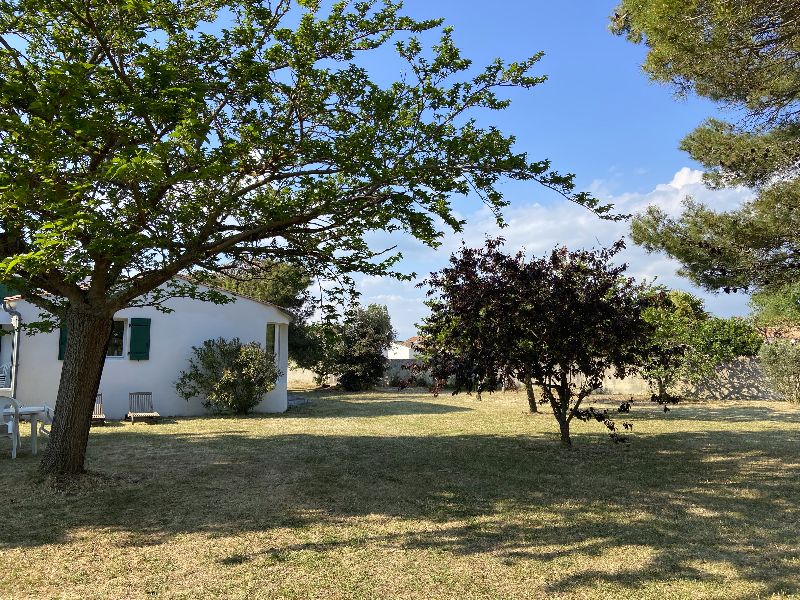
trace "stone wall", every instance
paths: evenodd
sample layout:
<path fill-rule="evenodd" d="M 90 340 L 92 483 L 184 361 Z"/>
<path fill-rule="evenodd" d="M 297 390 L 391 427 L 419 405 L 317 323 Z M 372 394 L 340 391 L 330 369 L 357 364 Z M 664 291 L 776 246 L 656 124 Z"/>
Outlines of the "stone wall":
<path fill-rule="evenodd" d="M 689 397 L 707 399 L 730 399 L 759 400 L 776 399 L 777 397 L 770 389 L 756 358 L 743 357 L 719 368 L 714 375 L 702 381 L 696 386 L 685 386 L 679 390 L 680 394 Z M 646 381 L 639 377 L 630 377 L 623 379 L 617 379 L 609 375 L 599 393 L 629 395 L 639 396 L 644 395 L 648 396 L 652 393 Z"/>
<path fill-rule="evenodd" d="M 683 395 L 694 398 L 715 399 L 738 399 L 747 400 L 776 399 L 777 397 L 769 388 L 762 372 L 755 358 L 741 358 L 720 368 L 715 375 L 706 379 L 696 386 L 686 387 L 678 391 Z M 597 393 L 621 395 L 648 396 L 652 393 L 646 381 L 640 377 L 630 377 L 618 380 L 609 374 L 602 387 Z M 288 379 L 288 389 L 311 389 L 316 387 L 313 372 L 305 369 L 292 368 L 290 364 Z M 390 359 L 384 382 L 386 386 L 397 376 L 401 379 L 406 379 L 410 373 L 402 366 L 409 366 L 419 362 L 413 359 Z M 332 378 L 328 383 L 332 386 L 335 382 Z"/>
<path fill-rule="evenodd" d="M 410 370 L 404 367 L 410 367 L 421 362 L 416 359 L 389 359 L 389 364 L 386 371 L 384 382 L 389 386 L 395 379 L 406 380 L 411 376 Z M 417 377 L 417 384 L 427 385 L 431 384 L 430 378 L 424 374 Z"/>

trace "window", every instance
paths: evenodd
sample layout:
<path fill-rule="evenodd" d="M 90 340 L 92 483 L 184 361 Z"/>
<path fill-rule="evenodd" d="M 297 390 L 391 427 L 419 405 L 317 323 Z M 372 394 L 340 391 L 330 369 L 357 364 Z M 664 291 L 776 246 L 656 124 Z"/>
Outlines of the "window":
<path fill-rule="evenodd" d="M 277 331 L 277 327 L 275 323 L 268 323 L 266 331 L 266 342 L 265 347 L 266 351 L 271 352 L 277 355 L 276 341 Z"/>
<path fill-rule="evenodd" d="M 125 330 L 125 320 L 114 320 L 113 326 L 108 348 L 107 355 L 109 357 L 123 357 Z"/>

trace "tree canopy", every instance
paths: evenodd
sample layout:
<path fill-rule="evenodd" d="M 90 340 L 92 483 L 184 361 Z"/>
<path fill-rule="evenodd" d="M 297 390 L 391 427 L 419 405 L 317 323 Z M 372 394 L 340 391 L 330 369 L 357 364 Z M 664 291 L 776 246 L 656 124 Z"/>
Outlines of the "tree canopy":
<path fill-rule="evenodd" d="M 675 388 L 678 384 L 695 383 L 713 374 L 717 367 L 740 356 L 754 356 L 760 348 L 761 338 L 756 330 L 743 319 L 734 317 L 727 319 L 715 317 L 707 313 L 702 300 L 686 292 L 658 287 L 648 290 L 653 302 L 643 313 L 644 318 L 653 328 L 640 370 L 655 392 L 655 399 L 662 403 L 676 401 Z"/>
<path fill-rule="evenodd" d="M 779 334 L 795 327 L 800 327 L 800 281 L 774 289 L 762 290 L 752 295 L 751 300 L 754 324 L 765 334 L 770 332 Z"/>
<path fill-rule="evenodd" d="M 632 220 L 631 229 L 632 239 L 649 251 L 663 251 L 682 262 L 679 273 L 707 289 L 727 292 L 779 288 L 796 280 L 800 266 L 800 180 L 773 185 L 735 211 L 716 212 L 688 198 L 683 212 L 678 218 L 671 217 L 658 207 L 652 206 Z"/>
<path fill-rule="evenodd" d="M 226 0 L 116 2 L 16 0 L 0 6 L 0 27 L 5 43 L 0 62 L 2 106 L 0 176 L 4 280 L 56 315 L 65 301 L 77 304 L 99 299 L 117 310 L 170 281 L 172 276 L 191 267 L 215 270 L 244 256 L 293 257 L 321 267 L 384 273 L 394 261 L 388 257 L 379 260 L 362 237 L 367 230 L 403 228 L 422 241 L 435 245 L 440 235 L 434 217 L 457 229 L 461 225 L 450 209 L 450 196 L 476 191 L 495 211 L 505 204 L 495 184 L 501 176 L 540 181 L 577 201 L 603 210 L 588 194 L 573 194 L 572 178 L 552 171 L 548 161 L 534 161 L 512 149 L 514 139 L 466 117 L 473 108 L 503 109 L 509 104 L 495 93 L 502 86 L 534 87 L 544 79 L 531 73 L 540 55 L 509 65 L 499 60 L 473 77 L 448 28 L 429 50 L 416 35 L 438 27 L 440 21 L 416 21 L 401 14 L 397 2 L 338 2 L 325 14 L 312 2 Z M 406 63 L 408 76 L 384 87 L 373 82 L 367 70 L 357 66 L 356 54 L 383 46 L 400 34 L 396 50 Z M 300 20 L 290 27 L 292 13 Z"/>
<path fill-rule="evenodd" d="M 465 248 L 451 257 L 449 266 L 428 278 L 431 314 L 421 328 L 421 351 L 435 379 L 453 379 L 457 390 L 492 390 L 505 377 L 527 378 L 540 387 L 559 425 L 562 444 L 571 445 L 570 424 L 573 419 L 595 418 L 606 423 L 616 436 L 615 424 L 604 414 L 581 406 L 586 397 L 601 385 L 609 369 L 622 378 L 640 363 L 652 328 L 641 316 L 650 302 L 642 285 L 625 276 L 626 265 L 614 265 L 612 259 L 625 245 L 620 241 L 609 249 L 573 251 L 558 247 L 545 257 L 529 259 L 521 252 L 511 256 L 502 252 L 502 240 L 488 240 L 484 248 L 475 249 Z"/>
<path fill-rule="evenodd" d="M 313 307 L 309 290 L 313 278 L 302 267 L 291 263 L 265 259 L 249 264 L 241 265 L 225 270 L 224 274 L 213 277 L 210 281 L 221 288 L 282 307 L 292 312 L 298 320 L 303 321 L 313 313 Z"/>
<path fill-rule="evenodd" d="M 298 264 L 267 259 L 260 259 L 250 263 L 227 269 L 222 273 L 214 274 L 208 281 L 224 289 L 283 307 L 292 312 L 295 317 L 289 326 L 288 357 L 298 366 L 310 368 L 318 363 L 323 352 L 322 338 L 309 322 L 319 304 L 314 302 L 310 289 L 312 277 L 306 268 Z"/>
<path fill-rule="evenodd" d="M 82 470 L 91 406 L 100 378 L 112 315 L 123 307 L 163 304 L 168 297 L 188 295 L 222 303 L 224 296 L 174 276 L 188 273 L 196 278 L 255 258 L 294 259 L 312 272 L 393 274 L 398 256 L 369 246 L 365 235 L 372 230 L 403 231 L 434 247 L 442 237 L 438 222 L 457 230 L 463 225 L 451 208 L 452 196 L 474 194 L 498 214 L 506 203 L 496 184 L 503 178 L 535 181 L 604 216 L 611 210 L 586 193 L 575 193 L 572 175 L 557 173 L 546 159 L 532 159 L 514 148 L 514 138 L 478 121 L 474 113 L 506 109 L 510 102 L 497 94 L 502 87 L 533 88 L 545 79 L 533 72 L 541 53 L 510 64 L 499 59 L 479 70 L 457 49 L 452 31 L 437 20 L 418 21 L 402 14 L 399 2 L 336 2 L 324 9 L 314 0 L 110 0 L 10 0 L 0 6 L 0 280 L 66 324 L 69 332 L 55 419 L 43 466 L 50 473 L 73 473 Z M 401 64 L 395 82 L 379 85 L 357 56 L 392 45 Z M 424 41 L 432 29 L 440 32 L 436 44 Z"/>
<path fill-rule="evenodd" d="M 365 307 L 358 305 L 351 306 L 334 329 L 334 342 L 325 354 L 331 365 L 330 372 L 336 376 L 339 385 L 344 389 L 350 391 L 358 391 L 370 389 L 376 386 L 385 375 L 388 364 L 387 351 L 395 338 L 388 311 L 384 305 L 371 304 Z"/>
<path fill-rule="evenodd" d="M 635 219 L 632 230 L 634 240 L 652 251 L 663 251 L 682 262 L 684 274 L 709 289 L 731 291 L 779 286 L 796 280 L 800 264 L 800 222 L 800 183 L 797 176 L 800 157 L 800 6 L 793 0 L 711 0 L 704 2 L 673 0 L 622 0 L 612 19 L 612 30 L 648 47 L 644 68 L 653 80 L 672 84 L 679 94 L 694 92 L 732 109 L 736 117 L 731 123 L 713 117 L 684 138 L 681 147 L 706 168 L 706 182 L 713 187 L 744 185 L 755 189 L 757 196 L 738 210 L 719 214 L 691 200 L 680 218 L 671 218 L 655 207 Z"/>

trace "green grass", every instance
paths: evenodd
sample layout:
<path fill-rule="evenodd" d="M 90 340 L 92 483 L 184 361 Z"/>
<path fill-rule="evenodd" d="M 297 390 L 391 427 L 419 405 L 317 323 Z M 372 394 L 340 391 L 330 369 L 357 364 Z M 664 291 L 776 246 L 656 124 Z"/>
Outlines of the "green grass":
<path fill-rule="evenodd" d="M 636 424 L 629 445 L 613 445 L 598 423 L 575 424 L 573 451 L 560 448 L 552 415 L 528 416 L 523 395 L 438 397 L 410 392 L 362 395 L 312 394 L 313 403 L 280 416 L 219 419 L 181 419 L 156 425 L 118 425 L 92 429 L 87 467 L 97 474 L 65 494 L 35 481 L 37 461 L 28 455 L 25 438 L 21 458 L 12 462 L 1 445 L 0 472 L 4 487 L 0 548 L 0 598 L 459 598 L 737 598 L 800 597 L 800 409 L 778 402 L 733 402 L 681 405 L 666 414 L 640 401 L 626 419 Z"/>

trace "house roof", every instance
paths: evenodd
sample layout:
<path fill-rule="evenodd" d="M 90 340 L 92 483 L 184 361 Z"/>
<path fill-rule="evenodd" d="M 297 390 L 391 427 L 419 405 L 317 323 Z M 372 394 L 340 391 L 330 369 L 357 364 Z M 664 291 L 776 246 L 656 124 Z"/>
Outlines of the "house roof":
<path fill-rule="evenodd" d="M 408 347 L 412 347 L 416 344 L 421 341 L 422 338 L 419 336 L 413 336 L 402 342 L 399 342 L 399 344 Z"/>
<path fill-rule="evenodd" d="M 262 305 L 274 308 L 285 314 L 292 321 L 296 320 L 296 315 L 290 311 L 290 310 L 275 304 L 265 301 L 259 299 L 249 295 L 231 291 L 223 288 L 205 283 L 194 282 L 188 277 L 182 275 L 178 275 L 174 278 L 197 284 L 222 293 L 252 301 Z"/>
<path fill-rule="evenodd" d="M 252 301 L 275 309 L 285 314 L 292 322 L 297 318 L 290 310 L 272 303 L 260 300 L 254 297 L 248 295 L 235 292 L 203 283 L 192 282 L 210 289 L 218 291 L 222 293 Z M 24 300 L 24 297 L 20 294 L 16 294 L 12 296 L 4 296 L 3 301 L 9 300 L 16 301 Z M 174 278 L 185 280 L 183 281 L 191 282 L 190 278 L 180 275 L 179 275 Z"/>

